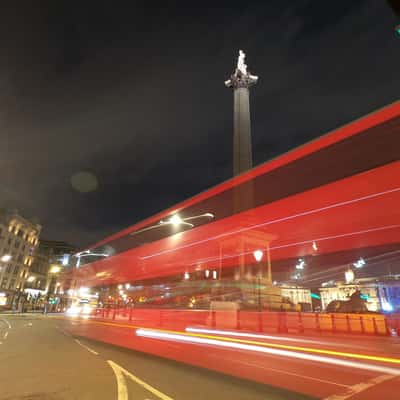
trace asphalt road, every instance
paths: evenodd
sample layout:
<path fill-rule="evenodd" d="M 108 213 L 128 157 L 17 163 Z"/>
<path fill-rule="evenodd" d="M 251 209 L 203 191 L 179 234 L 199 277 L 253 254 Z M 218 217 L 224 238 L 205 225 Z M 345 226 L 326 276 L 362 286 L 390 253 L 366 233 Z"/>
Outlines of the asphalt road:
<path fill-rule="evenodd" d="M 309 397 L 277 388 L 235 378 L 203 369 L 198 368 L 80 337 L 75 337 L 65 330 L 62 321 L 55 318 L 31 315 L 0 315 L 0 400 L 84 400 L 88 399 L 105 400 L 159 400 L 181 399 L 188 400 L 210 400 L 217 399 L 242 400 L 309 399 Z"/>

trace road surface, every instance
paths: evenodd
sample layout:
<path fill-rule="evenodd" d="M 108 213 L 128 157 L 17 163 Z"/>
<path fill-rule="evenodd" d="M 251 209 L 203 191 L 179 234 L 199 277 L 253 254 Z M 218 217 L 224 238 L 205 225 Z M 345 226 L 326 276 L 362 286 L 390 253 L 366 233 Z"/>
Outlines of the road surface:
<path fill-rule="evenodd" d="M 198 400 L 226 399 L 233 400 L 249 400 L 308 399 L 312 397 L 236 378 L 153 356 L 80 337 L 76 337 L 67 332 L 63 319 L 33 315 L 14 315 L 0 314 L 0 400 L 84 400 L 88 399 L 105 400 L 167 400 L 171 399 Z"/>

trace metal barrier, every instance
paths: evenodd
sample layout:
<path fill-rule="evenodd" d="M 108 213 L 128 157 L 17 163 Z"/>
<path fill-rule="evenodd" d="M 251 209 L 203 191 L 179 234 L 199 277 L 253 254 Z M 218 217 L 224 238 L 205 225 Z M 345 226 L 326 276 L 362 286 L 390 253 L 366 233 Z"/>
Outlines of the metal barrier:
<path fill-rule="evenodd" d="M 116 308 L 114 309 L 96 309 L 94 318 L 128 323 L 139 326 L 146 327 L 182 330 L 189 326 L 199 326 L 223 329 L 231 329 L 254 332 L 300 333 L 315 332 L 324 332 L 375 335 L 386 335 L 395 334 L 400 336 L 400 315 L 367 314 L 317 313 L 259 311 L 247 311 L 239 310 L 235 311 L 213 310 L 150 309 L 134 308 Z"/>

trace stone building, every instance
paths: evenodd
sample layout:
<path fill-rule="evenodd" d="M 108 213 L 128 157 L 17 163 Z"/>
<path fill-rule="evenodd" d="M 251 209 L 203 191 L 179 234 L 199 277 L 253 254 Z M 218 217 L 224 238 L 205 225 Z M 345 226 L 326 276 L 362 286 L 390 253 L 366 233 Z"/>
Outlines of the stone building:
<path fill-rule="evenodd" d="M 42 226 L 36 221 L 24 218 L 15 210 L 0 209 L 0 291 L 4 300 L 4 305 L 18 307 L 24 287 L 29 279 L 29 272 L 35 257 L 36 250 L 39 244 L 39 238 Z"/>

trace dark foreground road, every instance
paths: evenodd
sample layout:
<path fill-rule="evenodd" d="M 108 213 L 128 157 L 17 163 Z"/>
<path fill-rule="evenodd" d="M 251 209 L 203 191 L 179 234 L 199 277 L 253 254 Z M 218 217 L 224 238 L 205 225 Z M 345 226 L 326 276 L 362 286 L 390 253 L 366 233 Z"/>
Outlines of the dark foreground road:
<path fill-rule="evenodd" d="M 172 399 L 197 400 L 211 400 L 215 399 L 244 400 L 306 399 L 310 397 L 263 385 L 233 378 L 220 374 L 132 351 L 78 337 L 74 337 L 64 330 L 61 321 L 50 317 L 27 315 L 16 316 L 0 314 L 0 400 L 84 400 L 88 399 L 105 400 L 167 400 Z"/>

